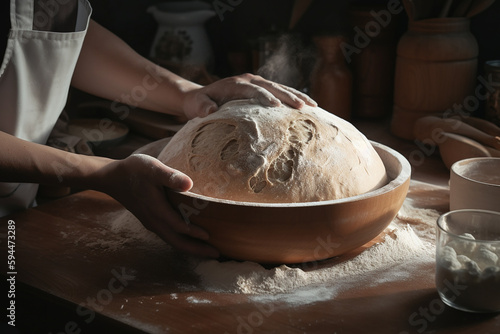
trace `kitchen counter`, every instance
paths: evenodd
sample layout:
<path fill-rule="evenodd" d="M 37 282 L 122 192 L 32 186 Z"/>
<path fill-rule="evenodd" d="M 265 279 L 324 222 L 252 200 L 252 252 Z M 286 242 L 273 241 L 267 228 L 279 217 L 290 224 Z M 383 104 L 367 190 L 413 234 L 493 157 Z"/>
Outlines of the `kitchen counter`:
<path fill-rule="evenodd" d="M 115 233 L 108 221 L 125 210 L 115 201 L 106 195 L 93 191 L 83 191 L 39 206 L 3 219 L 0 235 L 3 254 L 7 254 L 6 244 L 7 220 L 15 221 L 16 241 L 16 320 L 19 328 L 26 328 L 26 332 L 79 333 L 117 332 L 122 333 L 148 332 L 157 333 L 406 333 L 500 333 L 500 314 L 468 314 L 441 305 L 434 284 L 434 265 L 429 264 L 416 268 L 413 277 L 383 281 L 379 279 L 377 284 L 362 285 L 341 291 L 330 299 L 307 303 L 295 304 L 277 299 L 267 303 L 257 302 L 249 295 L 234 293 L 209 291 L 200 286 L 199 277 L 193 271 L 191 258 L 168 248 L 141 243 L 134 239 L 126 243 L 124 247 L 114 247 Z M 408 195 L 416 207 L 436 210 L 440 213 L 448 211 L 448 171 L 435 153 L 426 148 L 420 148 L 414 143 L 397 139 L 390 135 L 387 122 L 364 122 L 355 124 L 368 138 L 394 148 L 407 157 L 412 165 L 412 181 Z M 353 256 L 382 239 L 379 237 L 346 257 Z"/>

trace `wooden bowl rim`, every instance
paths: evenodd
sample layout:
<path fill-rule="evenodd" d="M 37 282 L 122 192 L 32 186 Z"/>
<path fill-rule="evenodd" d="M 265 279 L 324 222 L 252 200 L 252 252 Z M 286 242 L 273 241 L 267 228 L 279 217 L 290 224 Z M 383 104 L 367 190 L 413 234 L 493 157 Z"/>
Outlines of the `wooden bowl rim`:
<path fill-rule="evenodd" d="M 369 198 L 376 197 L 392 191 L 405 184 L 407 180 L 411 177 L 411 166 L 407 159 L 401 154 L 395 150 L 387 146 L 374 141 L 370 141 L 375 150 L 387 153 L 396 159 L 401 165 L 395 168 L 400 168 L 399 174 L 394 177 L 389 176 L 390 180 L 386 185 L 371 191 L 358 195 L 340 199 L 321 201 L 289 203 L 268 203 L 250 202 L 236 201 L 205 196 L 191 192 L 179 192 L 178 194 L 193 198 L 193 200 L 198 200 L 202 201 L 236 206 L 255 207 L 283 208 L 292 207 L 307 207 L 326 206 L 358 201 L 365 200 Z M 381 156 L 382 160 L 387 169 L 385 158 Z"/>

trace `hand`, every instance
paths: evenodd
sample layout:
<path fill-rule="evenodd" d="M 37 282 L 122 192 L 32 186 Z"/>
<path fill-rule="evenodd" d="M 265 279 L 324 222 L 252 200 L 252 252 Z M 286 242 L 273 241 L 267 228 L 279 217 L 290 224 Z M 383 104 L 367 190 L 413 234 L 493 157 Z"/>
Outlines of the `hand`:
<path fill-rule="evenodd" d="M 218 258 L 219 254 L 216 249 L 204 242 L 208 239 L 208 233 L 198 226 L 186 223 L 180 215 L 172 208 L 165 195 L 166 188 L 178 191 L 188 191 L 192 186 L 192 180 L 184 174 L 165 165 L 155 158 L 145 155 L 137 154 L 120 161 L 113 161 L 100 172 L 104 187 L 104 191 L 116 199 L 138 218 L 147 229 L 155 233 L 169 244 L 180 250 L 193 255 Z"/>
<path fill-rule="evenodd" d="M 258 76 L 246 73 L 242 75 L 222 79 L 204 87 L 197 89 L 188 92 L 184 106 L 184 112 L 187 118 L 203 117 L 217 110 L 219 106 L 231 100 L 240 99 L 254 99 L 265 106 L 279 106 L 282 102 L 294 108 L 300 109 L 306 104 L 313 106 L 317 106 L 316 102 L 306 95 L 293 88 L 289 87 L 270 81 Z"/>

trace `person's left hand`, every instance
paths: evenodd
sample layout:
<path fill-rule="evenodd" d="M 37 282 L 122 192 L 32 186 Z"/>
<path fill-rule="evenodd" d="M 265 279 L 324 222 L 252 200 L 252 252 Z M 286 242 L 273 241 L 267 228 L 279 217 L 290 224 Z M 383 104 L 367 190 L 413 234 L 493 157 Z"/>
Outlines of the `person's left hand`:
<path fill-rule="evenodd" d="M 217 110 L 219 106 L 231 100 L 240 99 L 253 99 L 265 106 L 279 106 L 282 102 L 294 108 L 300 109 L 306 104 L 312 106 L 317 106 L 316 102 L 305 94 L 293 88 L 267 80 L 259 76 L 248 73 L 241 75 L 225 78 L 203 87 L 188 92 L 186 98 L 184 105 L 184 114 L 189 119 L 197 117 L 203 117 Z"/>
<path fill-rule="evenodd" d="M 123 160 L 111 161 L 95 174 L 95 183 L 99 185 L 97 189 L 106 193 L 118 201 L 141 221 L 144 226 L 175 248 L 189 254 L 206 257 L 215 258 L 219 256 L 219 252 L 212 246 L 206 242 L 209 236 L 206 230 L 185 220 L 168 200 L 166 194 L 167 188 L 173 191 L 188 191 L 192 186 L 192 180 L 183 173 L 165 165 L 155 158 L 142 154 L 134 154 Z"/>

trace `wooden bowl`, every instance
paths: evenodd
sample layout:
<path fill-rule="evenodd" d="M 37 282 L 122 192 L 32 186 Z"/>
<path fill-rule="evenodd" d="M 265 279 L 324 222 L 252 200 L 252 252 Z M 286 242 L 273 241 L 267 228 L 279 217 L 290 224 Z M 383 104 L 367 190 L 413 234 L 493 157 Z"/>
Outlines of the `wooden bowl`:
<path fill-rule="evenodd" d="M 400 209 L 408 191 L 411 172 L 410 164 L 402 155 L 390 148 L 378 143 L 372 143 L 385 165 L 389 178 L 388 184 L 376 190 L 360 195 L 342 199 L 328 201 L 296 203 L 261 203 L 239 202 L 208 197 L 188 192 L 180 193 L 171 191 L 167 192 L 169 199 L 189 221 L 206 229 L 210 235 L 209 243 L 218 249 L 222 255 L 233 259 L 275 264 L 280 263 L 298 263 L 321 260 L 339 255 L 359 247 L 373 239 L 387 227 Z"/>
<path fill-rule="evenodd" d="M 125 124 L 109 120 L 97 119 L 74 119 L 69 122 L 68 129 L 68 133 L 81 138 L 94 147 L 105 148 L 113 147 L 123 141 L 129 132 L 129 128 Z"/>

